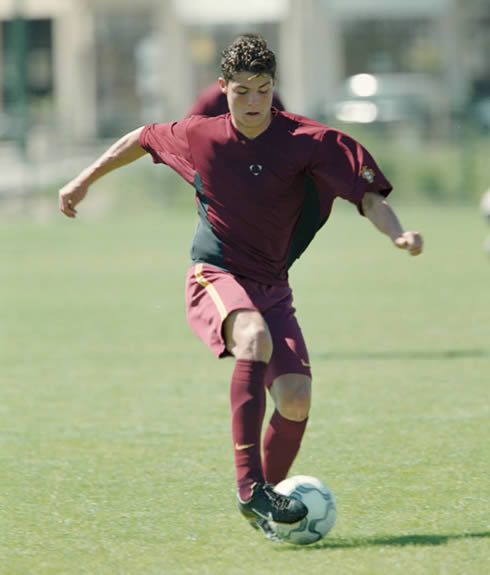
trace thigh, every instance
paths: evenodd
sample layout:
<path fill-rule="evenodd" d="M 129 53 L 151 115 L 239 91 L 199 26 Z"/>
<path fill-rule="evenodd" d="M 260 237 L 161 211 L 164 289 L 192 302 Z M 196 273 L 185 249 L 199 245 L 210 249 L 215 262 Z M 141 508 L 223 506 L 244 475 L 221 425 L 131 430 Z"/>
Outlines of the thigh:
<path fill-rule="evenodd" d="M 263 314 L 269 328 L 273 344 L 273 350 L 266 374 L 266 384 L 269 388 L 275 379 L 286 374 L 301 374 L 311 379 L 311 370 L 308 352 L 303 335 L 295 314 L 295 310 L 292 304 L 292 293 Z"/>
<path fill-rule="evenodd" d="M 186 309 L 187 321 L 194 332 L 211 350 L 218 357 L 224 357 L 231 354 L 227 351 L 223 331 L 223 324 L 227 317 L 234 311 L 238 309 L 257 310 L 256 305 L 250 298 L 247 292 L 234 276 L 218 268 L 204 264 L 197 264 L 188 271 L 186 283 Z"/>

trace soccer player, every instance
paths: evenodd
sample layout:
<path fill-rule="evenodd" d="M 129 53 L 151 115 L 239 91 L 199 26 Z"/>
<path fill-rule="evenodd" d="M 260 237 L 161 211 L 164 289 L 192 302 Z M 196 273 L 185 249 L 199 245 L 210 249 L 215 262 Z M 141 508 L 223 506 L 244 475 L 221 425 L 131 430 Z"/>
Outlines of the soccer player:
<path fill-rule="evenodd" d="M 67 217 L 73 218 L 90 185 L 107 173 L 149 153 L 154 162 L 169 165 L 195 188 L 195 199 L 199 218 L 191 249 L 192 263 L 186 281 L 187 318 L 190 326 L 218 358 L 230 355 L 235 359 L 230 388 L 231 422 L 239 508 L 250 524 L 272 538 L 268 520 L 293 524 L 304 517 L 308 510 L 300 501 L 274 493 L 271 486 L 285 478 L 300 448 L 310 409 L 311 371 L 307 348 L 296 318 L 291 288 L 288 281 L 288 269 L 328 218 L 336 197 L 349 201 L 383 233 L 389 237 L 394 245 L 415 257 L 423 251 L 420 233 L 404 230 L 386 199 L 392 188 L 366 149 L 347 135 L 311 119 L 271 108 L 276 68 L 275 55 L 260 36 L 238 38 L 223 53 L 219 82 L 231 112 L 217 117 L 192 116 L 174 123 L 145 125 L 123 136 L 93 163 L 59 191 L 59 207 Z M 262 437 L 267 388 L 276 406 Z M 302 218 L 303 203 L 307 200 L 316 204 L 316 218 Z"/>

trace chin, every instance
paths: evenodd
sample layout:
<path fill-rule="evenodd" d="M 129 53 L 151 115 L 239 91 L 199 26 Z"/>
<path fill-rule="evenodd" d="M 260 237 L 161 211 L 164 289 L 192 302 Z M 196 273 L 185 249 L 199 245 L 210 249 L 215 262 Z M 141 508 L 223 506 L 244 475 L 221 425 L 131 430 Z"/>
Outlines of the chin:
<path fill-rule="evenodd" d="M 257 126 L 261 125 L 264 121 L 265 120 L 264 116 L 262 114 L 252 117 L 248 116 L 244 116 L 243 121 L 243 123 L 249 126 Z"/>

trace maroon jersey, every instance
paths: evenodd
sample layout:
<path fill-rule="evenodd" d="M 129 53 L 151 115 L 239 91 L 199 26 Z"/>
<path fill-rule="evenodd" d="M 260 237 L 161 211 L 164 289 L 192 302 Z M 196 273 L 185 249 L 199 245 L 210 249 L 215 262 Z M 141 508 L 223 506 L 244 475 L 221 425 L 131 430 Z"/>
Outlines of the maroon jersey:
<path fill-rule="evenodd" d="M 188 116 L 195 115 L 215 116 L 228 113 L 229 109 L 226 96 L 222 91 L 217 81 L 215 82 L 202 91 L 197 97 L 194 103 L 188 113 Z M 274 92 L 273 97 L 272 105 L 279 110 L 284 110 L 284 106 L 279 96 Z"/>
<path fill-rule="evenodd" d="M 166 163 L 195 187 L 199 220 L 191 250 L 192 261 L 214 265 L 238 275 L 271 285 L 286 285 L 288 281 L 288 267 L 303 251 L 330 214 L 335 198 L 340 197 L 354 203 L 361 212 L 362 199 L 366 191 L 379 192 L 386 196 L 392 188 L 368 152 L 357 142 L 345 134 L 308 118 L 274 110 L 270 127 L 255 139 L 249 140 L 233 126 L 230 114 L 215 117 L 193 116 L 179 122 L 146 126 L 141 134 L 140 143 L 152 156 L 155 163 Z M 304 211 L 305 201 L 310 207 Z M 302 218 L 303 213 L 309 214 L 306 219 Z M 312 202 L 316 209 L 311 211 Z"/>

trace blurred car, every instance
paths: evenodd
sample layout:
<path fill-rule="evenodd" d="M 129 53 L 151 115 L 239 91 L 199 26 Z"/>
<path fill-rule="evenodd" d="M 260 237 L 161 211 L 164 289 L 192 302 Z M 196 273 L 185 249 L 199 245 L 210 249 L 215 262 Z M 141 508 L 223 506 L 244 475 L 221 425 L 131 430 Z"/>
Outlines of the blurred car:
<path fill-rule="evenodd" d="M 322 114 L 330 121 L 334 119 L 341 122 L 368 124 L 377 122 L 386 124 L 397 122 L 428 121 L 441 102 L 439 86 L 435 80 L 429 76 L 420 74 L 383 74 L 375 75 L 363 73 L 348 77 L 343 85 L 339 99 L 333 102 L 326 102 Z"/>
<path fill-rule="evenodd" d="M 474 103 L 472 107 L 473 117 L 479 127 L 486 130 L 490 130 L 490 96 L 479 99 L 479 100 Z"/>

